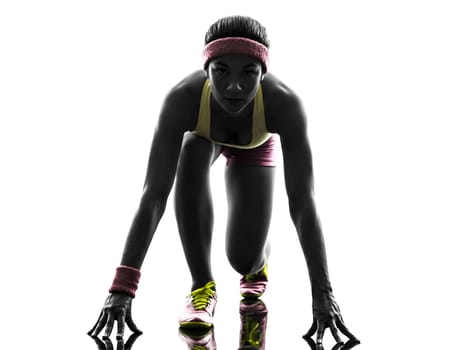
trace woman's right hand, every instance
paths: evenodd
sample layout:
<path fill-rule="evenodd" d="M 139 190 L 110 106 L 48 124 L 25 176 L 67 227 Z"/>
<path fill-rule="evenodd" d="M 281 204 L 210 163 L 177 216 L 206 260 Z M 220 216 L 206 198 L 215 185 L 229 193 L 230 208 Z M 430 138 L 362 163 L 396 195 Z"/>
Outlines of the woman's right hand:
<path fill-rule="evenodd" d="M 97 321 L 93 328 L 87 333 L 92 337 L 97 337 L 103 328 L 105 327 L 103 338 L 109 338 L 112 332 L 115 320 L 117 323 L 117 338 L 123 338 L 125 326 L 125 322 L 134 333 L 142 333 L 137 327 L 134 322 L 131 315 L 131 311 L 132 297 L 123 293 L 111 293 L 107 298 Z"/>

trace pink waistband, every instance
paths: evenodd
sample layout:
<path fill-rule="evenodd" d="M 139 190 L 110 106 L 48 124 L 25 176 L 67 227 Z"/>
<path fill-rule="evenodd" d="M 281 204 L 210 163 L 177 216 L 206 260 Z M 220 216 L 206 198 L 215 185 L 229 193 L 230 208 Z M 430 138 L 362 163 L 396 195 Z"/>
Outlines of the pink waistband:
<path fill-rule="evenodd" d="M 277 165 L 276 154 L 279 141 L 277 135 L 272 135 L 268 140 L 258 147 L 251 149 L 242 149 L 224 146 L 222 148 L 222 153 L 227 160 L 227 165 L 249 165 L 258 166 L 273 167 Z"/>

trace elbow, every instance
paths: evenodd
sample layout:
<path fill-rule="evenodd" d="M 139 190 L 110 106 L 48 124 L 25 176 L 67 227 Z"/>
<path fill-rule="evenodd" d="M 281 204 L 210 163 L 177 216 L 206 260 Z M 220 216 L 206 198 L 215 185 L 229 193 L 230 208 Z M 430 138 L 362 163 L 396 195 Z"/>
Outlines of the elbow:
<path fill-rule="evenodd" d="M 300 194 L 296 195 L 289 195 L 289 211 L 291 218 L 294 223 L 299 223 L 305 214 L 309 214 L 311 213 L 315 214 L 315 205 L 314 200 L 312 195 Z"/>
<path fill-rule="evenodd" d="M 145 187 L 140 203 L 139 207 L 139 211 L 148 213 L 152 215 L 159 214 L 160 217 L 164 212 L 166 208 L 167 202 L 168 194 L 160 193 L 151 190 Z"/>

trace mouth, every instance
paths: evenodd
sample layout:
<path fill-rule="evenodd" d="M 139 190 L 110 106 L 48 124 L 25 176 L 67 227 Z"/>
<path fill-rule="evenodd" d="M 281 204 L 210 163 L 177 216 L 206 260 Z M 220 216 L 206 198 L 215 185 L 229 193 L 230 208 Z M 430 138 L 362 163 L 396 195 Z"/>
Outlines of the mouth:
<path fill-rule="evenodd" d="M 240 98 L 224 98 L 224 99 L 228 104 L 237 105 L 243 103 L 244 99 Z"/>

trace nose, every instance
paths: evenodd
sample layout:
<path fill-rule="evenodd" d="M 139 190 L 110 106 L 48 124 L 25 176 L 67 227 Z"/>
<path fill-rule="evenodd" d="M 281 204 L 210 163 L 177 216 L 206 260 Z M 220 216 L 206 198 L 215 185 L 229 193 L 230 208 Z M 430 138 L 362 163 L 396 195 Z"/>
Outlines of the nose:
<path fill-rule="evenodd" d="M 228 84 L 226 88 L 226 90 L 233 93 L 240 92 L 243 90 L 243 86 L 239 80 L 237 79 L 233 80 L 231 80 Z"/>

